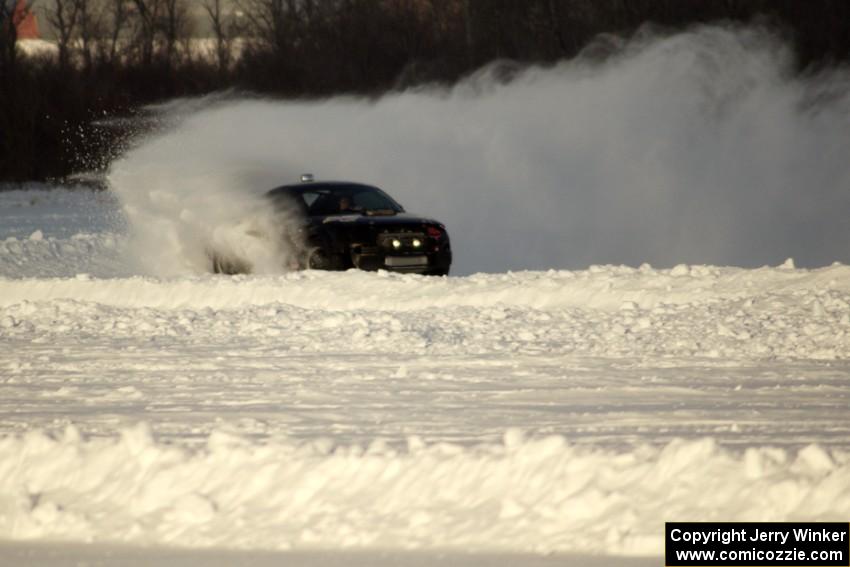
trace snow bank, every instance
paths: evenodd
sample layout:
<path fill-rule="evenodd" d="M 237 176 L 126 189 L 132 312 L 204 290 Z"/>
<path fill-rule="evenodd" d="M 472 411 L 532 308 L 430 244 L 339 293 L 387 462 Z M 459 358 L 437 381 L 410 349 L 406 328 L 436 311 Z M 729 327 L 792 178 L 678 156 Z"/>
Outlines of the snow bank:
<path fill-rule="evenodd" d="M 43 236 L 66 239 L 78 234 L 91 234 L 103 232 L 120 233 L 126 226 L 120 203 L 113 193 L 105 191 L 95 191 L 87 189 L 72 189 L 73 186 L 55 186 L 36 183 L 21 185 L 22 189 L 8 190 L 0 185 L 0 217 L 2 221 L 0 228 L 0 239 L 11 237 L 26 240 L 35 232 L 41 231 Z"/>
<path fill-rule="evenodd" d="M 0 279 L 0 307 L 26 301 L 48 301 L 64 299 L 124 307 L 232 309 L 278 303 L 306 308 L 406 310 L 453 306 L 523 306 L 543 309 L 573 307 L 601 309 L 618 309 L 629 304 L 646 309 L 667 304 L 701 303 L 773 293 L 792 295 L 850 291 L 850 266 L 836 265 L 818 270 L 796 270 L 785 266 L 752 270 L 703 266 L 678 266 L 670 270 L 655 270 L 648 266 L 635 269 L 623 266 L 595 266 L 579 271 L 520 272 L 503 274 L 481 274 L 460 278 L 435 278 L 410 275 L 350 271 L 346 273 L 302 272 L 272 277 L 241 276 L 168 279 L 137 277 L 122 279 L 63 278 L 30 280 Z M 22 246 L 14 240 L 7 248 Z"/>
<path fill-rule="evenodd" d="M 206 277 L 176 280 L 135 277 L 99 279 L 82 274 L 74 278 L 38 279 L 0 279 L 0 336 L 49 342 L 69 336 L 133 339 L 143 335 L 193 343 L 253 337 L 262 344 L 273 339 L 280 352 L 388 352 L 426 353 L 469 354 L 493 352 L 568 353 L 602 356 L 687 356 L 760 359 L 776 357 L 828 360 L 850 358 L 850 267 L 837 265 L 812 271 L 784 267 L 753 270 L 682 265 L 671 270 L 598 266 L 581 272 L 529 272 L 456 278 L 439 278 L 350 271 L 346 273 L 303 272 L 276 277 Z"/>
<path fill-rule="evenodd" d="M 441 279 L 348 272 L 343 274 L 303 273 L 280 278 L 215 278 L 169 281 L 136 278 L 97 280 L 84 275 L 73 279 L 0 280 L 0 337 L 48 343 L 67 340 L 160 338 L 180 345 L 252 340 L 258 346 L 272 341 L 279 352 L 325 352 L 439 354 L 527 353 L 531 354 L 560 353 L 602 356 L 694 356 L 721 359 L 761 359 L 774 357 L 831 360 L 850 357 L 850 294 L 847 290 L 849 269 L 842 266 L 810 272 L 765 269 L 758 271 L 699 268 L 702 277 L 616 268 L 585 272 L 533 273 Z"/>
<path fill-rule="evenodd" d="M 560 551 L 659 554 L 663 547 L 663 522 L 671 520 L 737 521 L 844 520 L 850 512 L 850 453 L 830 453 L 814 445 L 793 454 L 779 449 L 751 448 L 740 454 L 722 450 L 713 441 L 674 442 L 662 448 L 641 447 L 624 453 L 577 447 L 560 437 L 525 440 L 519 431 L 508 430 L 502 443 L 465 448 L 445 443 L 426 445 L 414 437 L 402 448 L 377 441 L 368 446 L 335 446 L 327 439 L 299 445 L 283 440 L 261 445 L 225 432 L 212 433 L 204 447 L 195 451 L 157 443 L 144 424 L 122 431 L 118 438 L 84 440 L 73 427 L 55 439 L 36 431 L 0 440 L 0 537 L 15 539 L 55 539 L 255 548 L 352 547 L 502 549 L 543 552 Z"/>
<path fill-rule="evenodd" d="M 104 277 L 129 274 L 128 270 L 124 268 L 123 249 L 125 238 L 121 235 L 109 233 L 77 233 L 68 238 L 45 237 L 41 230 L 35 230 L 26 238 L 9 237 L 0 241 L 0 274 L 20 278 L 37 278 L 66 276 L 70 274 L 89 274 Z"/>
<path fill-rule="evenodd" d="M 0 191 L 0 277 L 20 278 L 69 276 L 84 273 L 105 277 L 132 274 L 127 267 L 125 223 L 116 197 L 112 193 L 82 189 L 70 190 L 35 183 L 25 185 L 25 189 Z"/>

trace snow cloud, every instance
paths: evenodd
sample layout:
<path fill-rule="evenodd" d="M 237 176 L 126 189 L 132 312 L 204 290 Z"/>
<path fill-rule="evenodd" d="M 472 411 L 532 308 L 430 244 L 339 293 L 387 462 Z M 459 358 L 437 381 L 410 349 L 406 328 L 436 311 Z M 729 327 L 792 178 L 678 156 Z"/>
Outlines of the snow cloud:
<path fill-rule="evenodd" d="M 139 253 L 153 273 L 197 272 L 205 269 L 204 244 L 221 225 L 237 222 L 264 205 L 258 196 L 272 187 L 297 180 L 299 173 L 312 171 L 320 179 L 351 179 L 380 185 L 410 210 L 445 221 L 454 240 L 457 274 L 525 269 L 578 268 L 593 264 L 651 264 L 665 268 L 679 263 L 754 266 L 779 263 L 791 255 L 802 267 L 849 261 L 850 160 L 845 159 L 850 133 L 850 78 L 846 71 L 830 71 L 802 78 L 792 73 L 792 55 L 780 39 L 762 29 L 705 27 L 663 37 L 644 33 L 623 44 L 589 48 L 584 56 L 552 67 L 512 69 L 513 80 L 502 82 L 506 64 L 493 65 L 451 88 L 425 88 L 387 95 L 377 100 L 343 97 L 319 101 L 220 100 L 211 105 L 175 105 L 169 112 L 192 111 L 176 128 L 146 141 L 114 165 L 110 182 L 124 201 L 138 236 Z M 265 271 L 283 270 L 278 253 L 270 253 L 262 263 Z"/>

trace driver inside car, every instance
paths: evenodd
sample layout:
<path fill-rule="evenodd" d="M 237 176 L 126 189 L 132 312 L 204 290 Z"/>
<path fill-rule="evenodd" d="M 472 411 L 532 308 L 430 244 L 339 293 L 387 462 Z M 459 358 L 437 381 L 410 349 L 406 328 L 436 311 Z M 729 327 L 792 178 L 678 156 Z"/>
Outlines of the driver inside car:
<path fill-rule="evenodd" d="M 342 196 L 339 200 L 338 208 L 340 212 L 350 211 L 353 210 L 352 201 L 350 197 L 346 196 Z"/>

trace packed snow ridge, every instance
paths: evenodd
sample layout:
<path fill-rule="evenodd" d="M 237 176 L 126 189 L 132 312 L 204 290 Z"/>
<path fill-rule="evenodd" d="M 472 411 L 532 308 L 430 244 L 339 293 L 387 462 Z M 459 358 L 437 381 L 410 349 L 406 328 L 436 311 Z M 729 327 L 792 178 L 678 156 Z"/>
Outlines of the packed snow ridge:
<path fill-rule="evenodd" d="M 663 448 L 642 447 L 623 453 L 574 447 L 558 436 L 527 441 L 519 431 L 508 430 L 502 443 L 465 448 L 451 443 L 426 444 L 413 436 L 402 450 L 377 441 L 368 446 L 335 447 L 326 439 L 298 445 L 280 442 L 260 445 L 229 433 L 213 432 L 202 449 L 191 450 L 155 442 L 147 426 L 124 429 L 118 438 L 84 440 L 72 426 L 55 438 L 36 432 L 0 440 L 0 535 L 16 539 L 30 538 L 280 549 L 321 547 L 450 548 L 547 552 L 578 551 L 657 555 L 663 548 L 663 519 L 742 521 L 775 520 L 843 520 L 850 506 L 850 453 L 830 454 L 814 445 L 793 454 L 777 449 L 750 449 L 735 456 L 710 440 L 671 443 Z"/>
<path fill-rule="evenodd" d="M 137 310 L 156 318 L 148 325 L 155 334 L 198 336 L 226 332 L 232 323 L 243 333 L 283 335 L 296 328 L 299 332 L 283 341 L 309 348 L 318 335 L 364 352 L 385 346 L 372 340 L 375 332 L 391 333 L 395 345 L 405 344 L 418 352 L 459 352 L 497 343 L 512 351 L 557 345 L 575 354 L 670 354 L 713 357 L 740 356 L 833 359 L 850 355 L 847 330 L 850 319 L 850 267 L 840 265 L 814 270 L 799 270 L 786 266 L 753 270 L 682 265 L 669 270 L 607 266 L 580 271 L 523 272 L 503 274 L 480 274 L 462 278 L 436 278 L 391 274 L 302 272 L 273 277 L 204 277 L 169 279 L 139 277 L 100 279 L 81 274 L 71 278 L 0 279 L 0 299 L 7 336 L 41 336 L 69 332 L 121 332 L 132 324 L 147 325 Z"/>

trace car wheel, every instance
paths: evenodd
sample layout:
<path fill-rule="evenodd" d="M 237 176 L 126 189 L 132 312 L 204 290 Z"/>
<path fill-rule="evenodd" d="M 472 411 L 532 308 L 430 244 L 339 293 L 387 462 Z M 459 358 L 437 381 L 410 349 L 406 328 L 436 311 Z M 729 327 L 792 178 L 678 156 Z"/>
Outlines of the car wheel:
<path fill-rule="evenodd" d="M 333 269 L 334 267 L 333 259 L 325 251 L 325 250 L 319 247 L 315 247 L 308 252 L 306 266 L 308 269 L 327 270 Z"/>
<path fill-rule="evenodd" d="M 251 272 L 250 265 L 242 260 L 224 257 L 217 254 L 211 254 L 212 268 L 212 272 L 215 274 L 233 275 L 242 274 L 248 274 Z"/>

